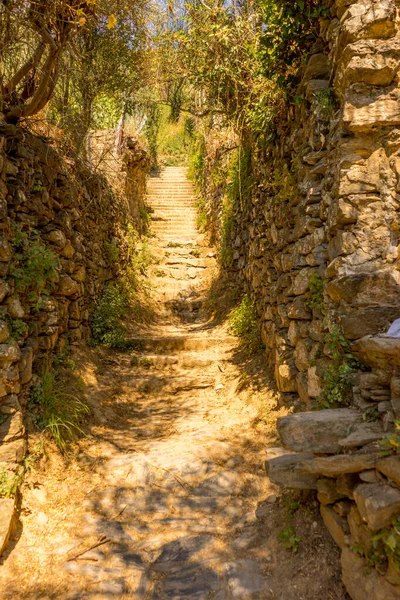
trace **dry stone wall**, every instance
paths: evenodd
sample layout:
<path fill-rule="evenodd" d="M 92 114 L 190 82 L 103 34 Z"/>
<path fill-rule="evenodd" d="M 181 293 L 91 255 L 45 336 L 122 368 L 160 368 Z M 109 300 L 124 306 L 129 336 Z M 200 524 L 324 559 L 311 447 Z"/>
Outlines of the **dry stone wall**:
<path fill-rule="evenodd" d="M 305 410 L 315 409 L 329 386 L 331 394 L 324 403 L 330 410 L 299 413 L 281 420 L 279 428 L 284 448 L 268 450 L 267 470 L 272 480 L 286 488 L 317 489 L 324 521 L 343 551 L 343 577 L 352 599 L 400 598 L 400 576 L 389 551 L 389 566 L 365 578 L 363 557 L 373 554 L 372 536 L 400 516 L 400 454 L 382 458 L 381 439 L 400 440 L 394 419 L 400 419 L 400 339 L 384 337 L 391 323 L 400 316 L 399 232 L 400 196 L 400 47 L 399 8 L 394 0 L 337 0 L 331 4 L 330 17 L 320 21 L 320 40 L 316 43 L 301 76 L 296 102 L 287 107 L 286 117 L 280 119 L 274 148 L 265 155 L 253 151 L 253 192 L 250 199 L 235 206 L 230 245 L 234 254 L 230 269 L 254 299 L 261 321 L 262 337 L 280 392 L 297 393 Z M 216 232 L 222 215 L 221 191 L 209 186 L 208 211 Z M 206 165 L 223 169 L 226 156 L 215 141 Z M 353 407 L 335 408 L 335 382 L 341 390 L 336 399 L 349 400 Z M 363 371 L 349 355 L 351 350 L 366 365 Z M 351 391 L 342 383 L 353 369 Z"/>
<path fill-rule="evenodd" d="M 0 122 L 0 483 L 15 473 L 25 454 L 25 440 L 23 414 L 28 398 L 28 389 L 37 364 L 50 353 L 62 351 L 66 344 L 76 345 L 90 336 L 89 317 L 106 281 L 116 277 L 124 259 L 124 247 L 119 248 L 121 261 L 117 264 L 110 249 L 119 246 L 121 230 L 129 221 L 141 229 L 140 215 L 149 160 L 143 150 L 131 142 L 132 148 L 126 147 L 124 156 L 125 174 L 119 177 L 129 179 L 127 194 L 119 196 L 115 194 L 104 176 L 76 160 L 62 157 L 48 140 L 31 134 L 24 129 Z M 0 554 L 11 531 L 16 498 L 4 498 L 0 499 Z"/>

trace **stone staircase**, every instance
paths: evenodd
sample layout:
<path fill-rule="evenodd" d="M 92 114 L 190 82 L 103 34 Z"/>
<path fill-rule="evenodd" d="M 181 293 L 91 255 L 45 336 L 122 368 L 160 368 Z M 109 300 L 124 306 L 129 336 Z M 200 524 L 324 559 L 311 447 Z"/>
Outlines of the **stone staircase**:
<path fill-rule="evenodd" d="M 81 531 L 92 540 L 103 534 L 110 542 L 83 555 L 84 560 L 65 562 L 63 569 L 81 581 L 75 598 L 93 598 L 86 588 L 98 580 L 97 592 L 111 592 L 120 598 L 151 599 L 265 598 L 268 582 L 258 561 L 249 557 L 238 559 L 232 546 L 238 521 L 262 498 L 267 481 L 262 472 L 255 476 L 247 467 L 236 468 L 242 461 L 233 444 L 226 442 L 232 431 L 253 415 L 243 407 L 221 427 L 219 421 L 225 410 L 226 395 L 218 392 L 227 386 L 228 362 L 235 342 L 224 329 L 210 329 L 203 312 L 204 295 L 215 264 L 215 256 L 196 227 L 196 205 L 193 190 L 183 167 L 168 167 L 149 179 L 147 201 L 151 208 L 152 252 L 158 262 L 150 269 L 150 284 L 158 318 L 151 326 L 131 326 L 131 339 L 139 350 L 132 353 L 124 369 L 123 384 L 135 402 L 120 413 L 126 424 L 123 432 L 103 432 L 103 438 L 117 448 L 97 469 L 104 485 L 94 490 L 85 502 L 86 511 L 81 524 Z M 248 491 L 246 499 L 240 498 L 244 489 Z"/>
<path fill-rule="evenodd" d="M 148 181 L 148 202 L 152 208 L 151 249 L 158 262 L 151 268 L 149 281 L 157 318 L 150 325 L 137 323 L 133 314 L 128 330 L 136 350 L 124 353 L 110 351 L 102 353 L 101 373 L 89 377 L 88 400 L 97 416 L 88 436 L 80 441 L 79 462 L 68 470 L 64 465 L 52 475 L 32 473 L 33 485 L 28 481 L 23 494 L 22 531 L 16 547 L 0 571 L 0 597 L 6 600 L 49 598 L 64 600 L 225 600 L 285 600 L 297 595 L 299 581 L 304 580 L 308 593 L 300 598 L 325 598 L 325 581 L 332 587 L 332 546 L 329 540 L 321 549 L 319 529 L 311 529 L 318 543 L 312 551 L 319 566 L 318 578 L 300 574 L 305 560 L 279 546 L 278 535 L 282 528 L 282 509 L 261 464 L 268 437 L 256 428 L 260 418 L 254 391 L 238 393 L 241 372 L 234 360 L 237 343 L 224 327 L 208 321 L 203 302 L 215 269 L 215 253 L 196 228 L 196 205 L 193 190 L 182 167 L 168 167 Z M 262 390 L 263 408 L 269 400 L 276 407 L 273 391 Z M 332 600 L 344 600 L 339 582 Z M 308 517 L 310 527 L 314 517 Z"/>

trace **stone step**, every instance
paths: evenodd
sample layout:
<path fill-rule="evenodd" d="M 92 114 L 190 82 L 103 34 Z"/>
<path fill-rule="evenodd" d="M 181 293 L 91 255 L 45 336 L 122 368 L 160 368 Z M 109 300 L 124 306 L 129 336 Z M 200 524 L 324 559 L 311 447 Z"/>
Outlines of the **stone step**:
<path fill-rule="evenodd" d="M 190 209 L 196 209 L 196 203 L 190 199 L 185 199 L 179 200 L 176 198 L 169 197 L 164 200 L 158 197 L 153 199 L 155 200 L 149 202 L 150 206 L 155 210 L 159 210 L 172 209 L 180 210 L 189 208 Z"/>
<path fill-rule="evenodd" d="M 228 336 L 210 336 L 202 337 L 191 335 L 173 335 L 169 336 L 141 336 L 133 337 L 129 340 L 144 351 L 150 351 L 156 354 L 167 354 L 171 351 L 198 351 L 207 350 L 215 348 L 220 350 L 230 348 L 233 342 L 233 338 Z"/>
<path fill-rule="evenodd" d="M 188 230 L 196 228 L 196 221 L 191 219 L 180 219 L 182 218 L 170 219 L 160 218 L 158 219 L 156 218 L 151 220 L 151 228 L 158 227 L 174 228 L 176 227 L 185 228 L 185 226 Z"/>
<path fill-rule="evenodd" d="M 169 375 L 159 374 L 139 375 L 135 373 L 134 379 L 130 381 L 129 389 L 136 390 L 141 393 L 150 394 L 154 395 L 159 393 L 166 394 L 175 394 L 186 391 L 209 388 L 215 386 L 215 378 L 200 375 L 196 376 Z"/>
<path fill-rule="evenodd" d="M 211 258 L 182 257 L 181 256 L 175 257 L 170 256 L 165 259 L 165 265 L 172 266 L 176 266 L 180 265 L 185 266 L 199 268 L 206 268 L 210 266 L 215 266 L 215 259 Z"/>
<path fill-rule="evenodd" d="M 203 369 L 216 364 L 216 362 L 224 362 L 228 359 L 224 356 L 218 357 L 218 361 L 216 361 L 216 356 L 209 356 L 209 354 L 203 355 L 196 352 L 182 352 L 177 354 L 168 354 L 164 355 L 160 354 L 147 354 L 143 357 L 139 357 L 139 367 L 143 365 L 149 365 L 149 369 L 164 369 L 167 367 L 186 370 L 199 368 Z"/>

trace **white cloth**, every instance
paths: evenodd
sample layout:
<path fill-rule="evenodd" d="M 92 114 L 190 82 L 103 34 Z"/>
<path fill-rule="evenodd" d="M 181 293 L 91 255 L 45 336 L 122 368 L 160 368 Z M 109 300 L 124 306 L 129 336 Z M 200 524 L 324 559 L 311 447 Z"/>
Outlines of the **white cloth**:
<path fill-rule="evenodd" d="M 391 325 L 387 333 L 388 336 L 396 338 L 400 338 L 400 319 L 396 319 Z"/>

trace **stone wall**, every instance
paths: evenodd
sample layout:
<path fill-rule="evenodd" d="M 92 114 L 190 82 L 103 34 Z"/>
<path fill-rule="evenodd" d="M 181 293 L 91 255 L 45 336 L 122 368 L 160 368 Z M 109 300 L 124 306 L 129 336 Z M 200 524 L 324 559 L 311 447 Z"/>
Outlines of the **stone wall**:
<path fill-rule="evenodd" d="M 124 154 L 125 174 L 119 180 L 128 180 L 126 195 L 116 195 L 104 176 L 77 160 L 62 157 L 49 140 L 30 134 L 27 130 L 0 122 L 0 477 L 6 472 L 15 471 L 25 454 L 23 411 L 27 403 L 28 389 L 36 364 L 46 355 L 63 350 L 66 343 L 76 345 L 90 336 L 89 320 L 94 304 L 106 282 L 116 277 L 124 262 L 124 247 L 119 248 L 121 260 L 117 265 L 111 249 L 119 245 L 121 231 L 128 222 L 134 223 L 139 230 L 143 229 L 140 214 L 149 159 L 139 146 L 127 147 Z M 0 553 L 7 540 L 16 499 L 0 498 Z"/>
<path fill-rule="evenodd" d="M 298 394 L 304 409 L 316 408 L 326 387 L 330 368 L 336 378 L 354 361 L 346 356 L 352 351 L 363 361 L 366 371 L 356 369 L 352 377 L 353 391 L 347 398 L 356 408 L 327 409 L 323 427 L 314 420 L 315 412 L 303 413 L 290 434 L 282 435 L 286 450 L 268 458 L 267 465 L 271 478 L 284 487 L 318 489 L 324 520 L 343 550 L 344 579 L 352 598 L 398 598 L 400 578 L 390 562 L 387 580 L 376 572 L 365 583 L 362 573 L 363 560 L 350 549 L 357 543 L 361 553 L 368 554 L 372 549 L 371 535 L 400 515 L 400 456 L 396 455 L 383 467 L 379 460 L 382 450 L 377 442 L 388 435 L 396 436 L 394 420 L 400 418 L 400 340 L 380 336 L 400 314 L 399 234 L 400 184 L 400 108 L 399 95 L 400 37 L 398 9 L 394 0 L 337 0 L 331 4 L 330 17 L 320 21 L 320 36 L 301 74 L 296 103 L 287 106 L 286 115 L 280 119 L 274 147 L 265 153 L 253 150 L 253 192 L 249 201 L 235 205 L 233 232 L 229 241 L 234 253 L 230 271 L 254 299 L 260 318 L 267 357 L 274 369 L 279 391 Z M 208 184 L 208 213 L 216 231 L 222 215 L 221 191 Z M 208 168 L 223 167 L 228 157 L 213 139 L 207 162 Z M 312 455 L 327 454 L 335 468 L 328 469 Z M 347 464 L 343 457 L 361 453 L 366 460 Z M 321 442 L 332 430 L 334 441 L 329 448 Z M 335 357 L 335 344 L 341 345 L 343 365 Z M 316 427 L 320 434 L 317 440 L 310 434 Z M 379 506 L 382 519 L 374 521 Z M 316 463 L 304 466 L 307 459 Z"/>

